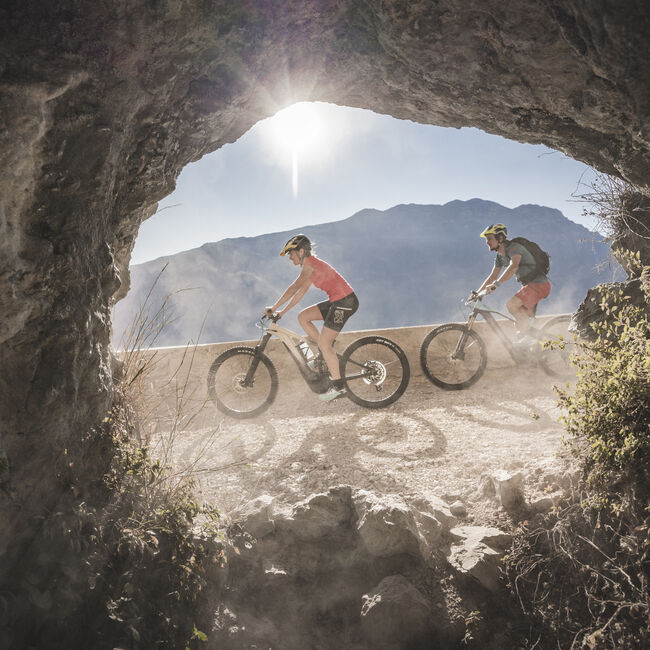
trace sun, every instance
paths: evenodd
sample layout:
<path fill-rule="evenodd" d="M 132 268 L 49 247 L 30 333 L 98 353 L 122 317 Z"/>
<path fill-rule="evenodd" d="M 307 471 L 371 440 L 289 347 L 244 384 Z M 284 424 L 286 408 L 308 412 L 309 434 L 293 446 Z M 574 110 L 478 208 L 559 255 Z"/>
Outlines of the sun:
<path fill-rule="evenodd" d="M 291 163 L 293 196 L 297 198 L 298 190 L 298 174 L 299 166 L 308 164 L 315 161 L 323 156 L 328 148 L 325 125 L 320 107 L 316 103 L 302 102 L 285 108 L 268 120 L 267 129 L 272 142 L 272 147 L 284 161 Z"/>
<path fill-rule="evenodd" d="M 270 121 L 269 125 L 278 147 L 283 148 L 289 152 L 298 154 L 302 157 L 317 154 L 319 147 L 323 145 L 323 121 L 318 106 L 312 103 L 301 102 L 279 111 Z"/>

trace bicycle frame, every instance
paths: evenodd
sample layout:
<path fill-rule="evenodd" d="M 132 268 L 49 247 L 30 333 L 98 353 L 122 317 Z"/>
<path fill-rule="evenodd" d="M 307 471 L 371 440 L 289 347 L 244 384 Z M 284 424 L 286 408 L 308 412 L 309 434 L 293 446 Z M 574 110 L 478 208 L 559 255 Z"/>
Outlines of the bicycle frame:
<path fill-rule="evenodd" d="M 502 343 L 510 355 L 514 362 L 518 362 L 519 358 L 510 338 L 505 333 L 493 314 L 501 316 L 512 323 L 516 323 L 515 319 L 494 309 L 484 306 L 482 302 L 482 295 L 476 299 L 472 312 L 469 317 L 467 323 L 467 329 L 471 330 L 478 316 L 482 316 L 492 331 Z M 466 335 L 462 335 L 454 354 L 454 358 L 463 358 Z"/>
<path fill-rule="evenodd" d="M 305 342 L 305 337 L 278 325 L 276 320 L 271 317 L 268 325 L 264 325 L 264 320 L 260 321 L 265 331 L 255 349 L 256 355 L 248 370 L 244 383 L 247 386 L 252 385 L 252 381 L 259 362 L 259 354 L 263 353 L 272 336 L 278 337 L 296 364 L 301 375 L 312 391 L 318 393 L 324 392 L 329 385 L 330 381 L 328 373 L 320 373 L 309 368 L 307 360 L 299 348 L 300 343 Z M 346 375 L 345 379 L 361 378 L 366 374 L 362 371 L 353 375 Z M 351 359 L 350 363 L 364 367 Z M 338 359 L 342 355 L 336 352 Z"/>
<path fill-rule="evenodd" d="M 307 360 L 299 348 L 300 343 L 305 341 L 305 337 L 298 334 L 286 328 L 279 326 L 277 322 L 271 321 L 258 347 L 263 351 L 268 341 L 272 336 L 276 336 L 283 344 L 296 364 L 304 380 L 309 384 L 318 383 L 324 376 L 311 370 L 307 365 Z M 323 378 L 329 382 L 329 378 L 326 376 Z"/>

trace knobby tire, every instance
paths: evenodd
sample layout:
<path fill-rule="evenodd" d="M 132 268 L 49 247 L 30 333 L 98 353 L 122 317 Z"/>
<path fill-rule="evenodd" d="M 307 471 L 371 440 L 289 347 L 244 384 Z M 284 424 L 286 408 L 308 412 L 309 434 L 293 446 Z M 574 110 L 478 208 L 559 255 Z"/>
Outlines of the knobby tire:
<path fill-rule="evenodd" d="M 247 418 L 259 415 L 269 407 L 276 397 L 278 386 L 278 377 L 276 369 L 270 358 L 263 353 L 256 352 L 254 347 L 240 346 L 226 350 L 213 361 L 207 376 L 208 395 L 220 411 L 234 418 Z M 246 387 L 241 383 L 256 356 L 259 363 L 255 371 L 253 386 Z"/>
<path fill-rule="evenodd" d="M 458 390 L 467 388 L 476 382 L 484 373 L 487 362 L 487 352 L 485 344 L 481 337 L 473 330 L 469 330 L 466 325 L 451 323 L 437 327 L 426 335 L 420 347 L 420 363 L 425 376 L 435 385 L 446 390 Z M 464 359 L 458 358 L 454 359 L 451 355 L 456 352 L 459 341 L 464 334 L 466 339 L 461 353 L 465 355 Z"/>
<path fill-rule="evenodd" d="M 345 383 L 348 398 L 358 405 L 372 409 L 385 407 L 395 402 L 406 390 L 410 377 L 410 369 L 407 357 L 401 348 L 395 342 L 380 336 L 367 336 L 356 340 L 345 349 L 340 361 L 340 371 Z"/>

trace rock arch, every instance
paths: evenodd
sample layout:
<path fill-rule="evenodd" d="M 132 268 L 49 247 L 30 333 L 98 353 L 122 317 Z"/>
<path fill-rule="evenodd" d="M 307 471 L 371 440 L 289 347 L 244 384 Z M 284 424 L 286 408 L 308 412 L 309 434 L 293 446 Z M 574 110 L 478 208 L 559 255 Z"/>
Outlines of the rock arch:
<path fill-rule="evenodd" d="M 258 120 L 297 100 L 318 100 L 371 109 L 420 122 L 454 127 L 473 126 L 520 141 L 542 143 L 633 183 L 650 194 L 650 92 L 646 67 L 650 57 L 650 7 L 644 2 L 568 0 L 515 1 L 489 0 L 290 0 L 283 2 L 221 0 L 47 3 L 36 0 L 8 0 L 0 11 L 0 120 L 0 251 L 0 414 L 2 446 L 9 462 L 13 499 L 3 508 L 15 525 L 56 498 L 56 462 L 69 440 L 88 431 L 110 405 L 109 308 L 114 297 L 126 291 L 128 258 L 139 224 L 154 212 L 157 201 L 169 193 L 184 165 L 239 137 Z M 5 544 L 16 538 L 10 524 L 1 532 Z"/>

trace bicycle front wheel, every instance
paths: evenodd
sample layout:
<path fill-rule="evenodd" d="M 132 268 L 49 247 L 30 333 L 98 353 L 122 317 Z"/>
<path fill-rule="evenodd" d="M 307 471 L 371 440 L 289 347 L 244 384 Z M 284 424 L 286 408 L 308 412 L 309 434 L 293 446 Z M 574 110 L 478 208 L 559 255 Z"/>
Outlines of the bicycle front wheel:
<path fill-rule="evenodd" d="M 227 350 L 216 358 L 209 369 L 207 380 L 209 397 L 220 411 L 236 418 L 244 418 L 256 416 L 268 408 L 275 398 L 277 392 L 278 382 L 277 372 L 273 363 L 265 354 L 256 352 L 255 348 L 242 346 Z"/>
<path fill-rule="evenodd" d="M 541 329 L 541 342 L 547 344 L 540 354 L 539 366 L 548 374 L 559 379 L 569 379 L 576 373 L 571 365 L 571 357 L 576 347 L 575 336 L 567 330 L 571 320 L 571 315 L 563 315 L 550 319 Z"/>
<path fill-rule="evenodd" d="M 484 373 L 487 362 L 487 353 L 485 344 L 478 334 L 464 325 L 452 323 L 440 326 L 431 331 L 422 342 L 420 350 L 420 363 L 425 376 L 435 385 L 446 390 L 458 390 L 466 388 L 475 383 Z"/>
<path fill-rule="evenodd" d="M 410 377 L 410 369 L 407 357 L 401 348 L 391 340 L 378 336 L 367 336 L 354 341 L 345 350 L 340 361 L 341 376 L 344 380 L 349 399 L 359 405 L 369 408 L 379 408 L 388 406 L 397 400 L 405 391 Z"/>

